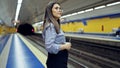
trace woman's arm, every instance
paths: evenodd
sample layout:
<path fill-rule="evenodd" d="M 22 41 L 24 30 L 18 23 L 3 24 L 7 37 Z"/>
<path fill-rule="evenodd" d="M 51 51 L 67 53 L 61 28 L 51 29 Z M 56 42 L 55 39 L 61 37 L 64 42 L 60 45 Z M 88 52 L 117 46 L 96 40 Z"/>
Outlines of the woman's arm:
<path fill-rule="evenodd" d="M 50 24 L 46 30 L 45 31 L 45 46 L 48 52 L 50 53 L 57 54 L 60 50 L 60 48 L 61 44 L 57 44 L 56 45 L 55 40 L 57 33 L 56 35 L 55 29 L 53 25 L 54 24 Z"/>

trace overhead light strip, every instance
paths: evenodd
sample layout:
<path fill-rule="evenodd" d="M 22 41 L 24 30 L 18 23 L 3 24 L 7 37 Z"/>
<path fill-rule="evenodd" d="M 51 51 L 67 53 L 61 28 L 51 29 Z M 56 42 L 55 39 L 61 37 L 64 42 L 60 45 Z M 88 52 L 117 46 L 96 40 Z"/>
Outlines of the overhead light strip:
<path fill-rule="evenodd" d="M 115 5 L 120 4 L 120 1 L 112 3 L 105 5 L 107 6 L 111 6 Z"/>
<path fill-rule="evenodd" d="M 18 19 L 18 18 L 21 6 L 23 0 L 18 0 L 16 11 L 15 20 L 16 22 Z"/>
<path fill-rule="evenodd" d="M 85 10 L 85 12 L 93 11 L 93 8 Z"/>
<path fill-rule="evenodd" d="M 95 9 L 100 9 L 106 7 L 104 4 L 103 6 L 99 6 L 94 8 Z"/>
<path fill-rule="evenodd" d="M 82 11 L 81 11 L 74 13 L 62 16 L 61 18 L 65 18 L 68 17 L 79 14 L 84 14 L 82 13 L 88 12 L 99 9 L 105 8 L 107 6 L 112 6 L 115 5 L 120 4 L 120 0 L 119 2 L 116 2 L 108 4 L 105 6 L 105 5 L 100 6 L 96 7 L 93 9 L 93 8 Z"/>

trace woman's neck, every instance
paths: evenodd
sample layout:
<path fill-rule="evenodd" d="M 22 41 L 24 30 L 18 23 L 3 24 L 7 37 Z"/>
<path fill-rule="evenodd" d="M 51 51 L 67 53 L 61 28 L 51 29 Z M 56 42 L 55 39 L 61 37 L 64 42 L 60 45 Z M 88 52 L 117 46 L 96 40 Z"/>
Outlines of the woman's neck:
<path fill-rule="evenodd" d="M 58 18 L 54 17 L 56 21 L 60 18 Z"/>

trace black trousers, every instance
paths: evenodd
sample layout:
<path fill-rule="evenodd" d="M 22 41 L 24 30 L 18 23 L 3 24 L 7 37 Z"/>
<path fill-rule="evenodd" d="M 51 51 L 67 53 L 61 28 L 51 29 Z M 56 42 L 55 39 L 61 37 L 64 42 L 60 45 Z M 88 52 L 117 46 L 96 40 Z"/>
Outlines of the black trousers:
<path fill-rule="evenodd" d="M 52 54 L 48 53 L 48 57 L 47 61 L 46 65 L 47 63 L 47 68 L 67 68 L 68 55 L 68 51 L 66 50 L 62 50 L 64 51 L 59 51 L 59 53 L 57 54 Z"/>

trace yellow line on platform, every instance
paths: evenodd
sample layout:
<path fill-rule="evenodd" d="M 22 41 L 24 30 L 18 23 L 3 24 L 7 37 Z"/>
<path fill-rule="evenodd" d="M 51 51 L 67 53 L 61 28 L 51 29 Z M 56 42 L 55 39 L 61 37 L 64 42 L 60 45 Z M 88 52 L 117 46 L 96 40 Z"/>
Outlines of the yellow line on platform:
<path fill-rule="evenodd" d="M 44 66 L 46 68 L 47 68 L 46 65 L 47 56 L 44 54 L 39 50 L 30 43 L 24 38 L 23 39 L 22 35 L 18 34 L 16 35 L 20 35 L 19 36 L 23 41 L 26 45 L 32 52 L 37 58 Z"/>

